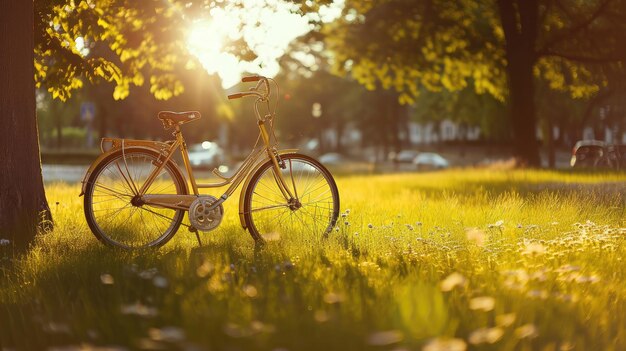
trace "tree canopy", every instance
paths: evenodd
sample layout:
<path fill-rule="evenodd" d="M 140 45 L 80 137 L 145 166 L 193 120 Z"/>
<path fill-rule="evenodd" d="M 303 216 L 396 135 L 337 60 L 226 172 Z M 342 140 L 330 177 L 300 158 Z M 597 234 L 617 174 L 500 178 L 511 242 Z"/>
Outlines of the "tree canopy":
<path fill-rule="evenodd" d="M 209 0 L 192 2 L 172 0 L 165 1 L 155 0 L 138 1 L 122 0 L 74 0 L 68 1 L 49 0 L 35 2 L 36 45 L 35 76 L 37 87 L 43 87 L 57 99 L 66 100 L 74 90 L 81 88 L 85 82 L 112 82 L 115 86 L 113 96 L 116 100 L 127 98 L 131 86 L 149 85 L 150 91 L 157 99 L 164 100 L 180 95 L 185 89 L 175 70 L 193 68 L 198 64 L 189 53 L 185 40 L 188 28 L 194 19 L 204 16 L 209 17 L 211 11 L 220 2 Z M 225 45 L 224 50 L 235 52 L 242 60 L 252 60 L 256 56 L 243 39 Z"/>
<path fill-rule="evenodd" d="M 505 99 L 508 93 L 506 85 L 506 40 L 500 11 L 495 1 L 464 0 L 452 2 L 444 1 L 381 0 L 372 2 L 346 1 L 342 16 L 323 27 L 327 46 L 333 53 L 334 67 L 337 72 L 349 73 L 366 87 L 373 89 L 379 84 L 386 89 L 392 88 L 400 93 L 400 103 L 411 103 L 420 93 L 422 87 L 432 91 L 456 91 L 471 86 L 479 93 L 488 93 L 501 100 Z M 600 87 L 608 84 L 609 74 L 622 69 L 626 51 L 619 42 L 625 38 L 626 3 L 620 0 L 578 1 L 537 1 L 537 19 L 527 25 L 537 29 L 537 36 L 533 46 L 527 49 L 535 63 L 534 73 L 537 78 L 547 81 L 552 89 L 568 92 L 573 98 L 587 97 L 597 92 Z"/>
<path fill-rule="evenodd" d="M 534 165 L 538 160 L 538 151 L 534 137 L 535 121 L 533 80 L 543 80 L 552 89 L 567 93 L 573 98 L 589 98 L 608 85 L 615 75 L 623 73 L 626 50 L 620 43 L 626 39 L 626 3 L 622 0 L 501 0 L 497 1 L 465 0 L 451 2 L 440 0 L 417 1 L 407 0 L 384 0 L 367 2 L 347 0 L 341 16 L 334 22 L 322 26 L 326 44 L 331 51 L 335 72 L 349 74 L 369 89 L 393 89 L 398 92 L 400 103 L 412 104 L 422 91 L 460 91 L 470 87 L 480 94 L 487 93 L 499 100 L 508 102 L 515 139 L 522 157 Z"/>

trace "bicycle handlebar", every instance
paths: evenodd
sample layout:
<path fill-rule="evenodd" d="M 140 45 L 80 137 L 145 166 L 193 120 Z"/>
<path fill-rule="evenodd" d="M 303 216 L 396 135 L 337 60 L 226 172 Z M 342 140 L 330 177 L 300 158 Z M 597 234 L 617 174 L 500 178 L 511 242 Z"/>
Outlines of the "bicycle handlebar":
<path fill-rule="evenodd" d="M 260 93 L 255 91 L 250 91 L 252 92 L 241 92 L 228 95 L 228 99 L 236 99 L 248 96 L 256 96 L 260 99 L 264 99 L 265 97 L 264 95 Z"/>
<path fill-rule="evenodd" d="M 256 75 L 256 76 L 243 77 L 241 82 L 257 82 L 255 87 L 251 88 L 246 92 L 238 92 L 227 95 L 229 100 L 236 99 L 249 96 L 255 96 L 257 99 L 254 106 L 256 116 L 259 121 L 263 121 L 268 118 L 272 118 L 275 112 L 276 111 L 270 112 L 270 103 L 269 99 L 270 93 L 270 85 L 266 77 Z M 265 117 L 261 117 L 260 111 L 258 109 L 258 103 L 266 103 L 268 113 Z M 260 89 L 261 85 L 265 85 L 265 89 Z M 275 111 L 276 106 L 275 104 L 274 109 Z"/>
<path fill-rule="evenodd" d="M 249 92 L 241 92 L 235 93 L 228 95 L 228 99 L 236 99 L 248 96 L 255 96 L 262 100 L 266 100 L 269 95 L 270 90 L 267 77 L 255 75 L 257 76 L 250 76 L 242 78 L 242 82 L 254 82 L 259 81 L 254 88 L 251 88 Z M 266 87 L 265 92 L 257 92 L 262 83 Z"/>
<path fill-rule="evenodd" d="M 241 81 L 244 82 L 249 82 L 258 81 L 262 79 L 264 79 L 265 78 L 260 76 L 256 75 L 258 76 L 253 76 L 243 77 Z"/>

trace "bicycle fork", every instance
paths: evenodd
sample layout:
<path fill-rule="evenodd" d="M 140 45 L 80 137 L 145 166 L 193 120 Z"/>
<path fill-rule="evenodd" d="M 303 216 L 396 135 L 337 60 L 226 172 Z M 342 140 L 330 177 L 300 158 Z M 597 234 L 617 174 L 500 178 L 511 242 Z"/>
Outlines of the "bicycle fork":
<path fill-rule="evenodd" d="M 270 138 L 265 125 L 265 121 L 259 119 L 258 124 L 264 144 L 265 144 L 268 157 L 272 162 L 273 175 L 282 194 L 288 202 L 293 211 L 301 206 L 297 196 L 297 190 L 296 190 L 291 168 L 290 169 L 291 181 L 295 195 L 291 191 L 284 178 L 281 170 L 285 168 L 286 166 L 274 148 L 270 146 Z"/>

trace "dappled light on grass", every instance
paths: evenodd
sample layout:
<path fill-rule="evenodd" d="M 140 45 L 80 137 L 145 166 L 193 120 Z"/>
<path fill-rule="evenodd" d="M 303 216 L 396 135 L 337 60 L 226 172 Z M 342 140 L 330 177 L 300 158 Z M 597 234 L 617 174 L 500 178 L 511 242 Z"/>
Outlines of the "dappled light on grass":
<path fill-rule="evenodd" d="M 339 178 L 338 185 L 345 203 L 336 228 L 327 239 L 272 233 L 264 246 L 257 247 L 239 225 L 237 203 L 226 203 L 223 227 L 202 236 L 204 247 L 198 247 L 193 235 L 182 229 L 164 248 L 131 253 L 106 248 L 94 239 L 79 214 L 78 187 L 59 184 L 48 186 L 48 197 L 60 204 L 53 210 L 57 225 L 55 231 L 40 238 L 28 256 L 15 262 L 3 261 L 0 314 L 11 318 L 11 329 L 0 330 L 1 338 L 26 350 L 83 345 L 123 347 L 127 349 L 373 350 L 564 349 L 618 349 L 626 347 L 622 330 L 626 330 L 623 257 L 625 252 L 624 196 L 612 191 L 619 176 L 572 175 L 564 178 L 571 183 L 559 189 L 552 183 L 561 176 L 550 172 L 517 171 L 508 173 L 472 171 L 408 175 Z"/>

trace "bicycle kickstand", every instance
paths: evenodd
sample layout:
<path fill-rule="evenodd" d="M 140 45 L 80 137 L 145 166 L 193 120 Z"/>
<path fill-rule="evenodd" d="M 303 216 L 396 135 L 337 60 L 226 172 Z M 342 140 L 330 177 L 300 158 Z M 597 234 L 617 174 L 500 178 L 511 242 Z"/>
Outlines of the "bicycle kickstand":
<path fill-rule="evenodd" d="M 203 246 L 200 238 L 198 229 L 192 226 L 189 226 L 189 231 L 195 233 L 199 246 L 200 247 L 202 247 Z"/>

